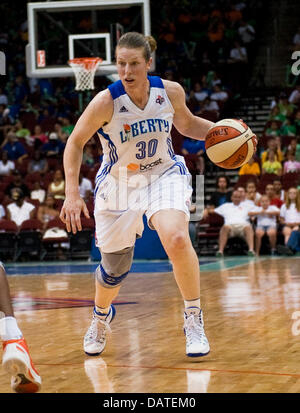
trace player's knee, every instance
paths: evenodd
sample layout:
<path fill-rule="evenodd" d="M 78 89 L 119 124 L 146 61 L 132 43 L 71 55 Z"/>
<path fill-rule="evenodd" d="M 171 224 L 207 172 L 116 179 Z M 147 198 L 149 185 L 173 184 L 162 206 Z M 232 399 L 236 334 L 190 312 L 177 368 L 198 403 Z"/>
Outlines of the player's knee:
<path fill-rule="evenodd" d="M 175 253 L 175 255 L 178 251 L 182 251 L 189 243 L 189 238 L 185 232 L 180 230 L 179 230 L 177 231 L 176 231 L 171 234 L 170 235 L 168 243 L 168 249 L 169 253 Z"/>
<path fill-rule="evenodd" d="M 133 258 L 134 247 L 129 247 L 117 252 L 111 253 L 101 253 L 102 259 L 100 264 L 97 268 L 95 273 L 97 281 L 103 286 L 107 288 L 114 288 L 120 285 L 122 281 L 126 278 L 128 274 L 132 264 Z"/>

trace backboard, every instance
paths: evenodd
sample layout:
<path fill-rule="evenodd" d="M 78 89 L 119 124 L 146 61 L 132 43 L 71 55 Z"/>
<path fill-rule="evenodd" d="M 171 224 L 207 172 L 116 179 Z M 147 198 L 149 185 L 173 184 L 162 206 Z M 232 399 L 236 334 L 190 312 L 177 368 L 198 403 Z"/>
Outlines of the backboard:
<path fill-rule="evenodd" d="M 80 57 L 99 57 L 104 60 L 97 71 L 96 75 L 115 76 L 117 72 L 114 60 L 115 47 L 119 37 L 124 33 L 130 31 L 136 31 L 147 35 L 151 34 L 150 19 L 150 9 L 149 0 L 75 0 L 71 1 L 56 1 L 27 3 L 28 23 L 28 44 L 26 48 L 26 71 L 28 77 L 44 78 L 73 76 L 73 72 L 68 63 L 69 59 Z"/>

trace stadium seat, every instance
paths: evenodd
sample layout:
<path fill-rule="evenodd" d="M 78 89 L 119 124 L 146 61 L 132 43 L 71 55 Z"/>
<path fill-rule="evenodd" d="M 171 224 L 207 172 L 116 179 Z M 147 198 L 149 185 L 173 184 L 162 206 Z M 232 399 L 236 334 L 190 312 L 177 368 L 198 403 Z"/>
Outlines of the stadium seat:
<path fill-rule="evenodd" d="M 244 175 L 240 175 L 238 179 L 238 180 L 235 185 L 235 189 L 241 186 L 245 187 L 247 182 L 250 180 L 252 181 L 254 180 L 257 186 L 259 181 L 258 177 L 255 175 L 246 174 Z"/>
<path fill-rule="evenodd" d="M 15 260 L 17 241 L 18 227 L 13 221 L 5 219 L 0 219 L 0 254 L 1 260 L 5 258 L 5 259 L 9 259 Z"/>
<path fill-rule="evenodd" d="M 59 218 L 55 218 L 48 222 L 45 232 L 43 236 L 42 243 L 41 260 L 45 259 L 46 257 L 53 258 L 59 258 L 60 248 L 63 246 L 61 245 L 69 242 L 69 237 L 66 231 L 65 225 Z M 53 231 L 47 231 L 51 229 Z"/>
<path fill-rule="evenodd" d="M 218 245 L 219 233 L 221 228 L 224 223 L 223 217 L 216 213 L 210 213 L 207 218 L 201 220 L 198 224 L 198 230 L 197 237 L 199 253 L 205 255 L 214 255 L 218 249 Z"/>
<path fill-rule="evenodd" d="M 281 180 L 282 182 L 282 186 L 285 191 L 289 189 L 291 187 L 297 187 L 300 183 L 300 172 L 290 172 L 283 175 Z"/>
<path fill-rule="evenodd" d="M 263 174 L 260 179 L 257 189 L 259 193 L 264 193 L 266 185 L 268 184 L 272 184 L 274 180 L 278 178 L 278 175 L 274 174 Z"/>
<path fill-rule="evenodd" d="M 20 230 L 18 234 L 17 241 L 17 245 L 15 257 L 15 260 L 17 260 L 21 257 L 24 252 L 32 259 L 40 259 L 41 252 L 42 246 L 42 224 L 39 220 L 35 219 L 30 219 L 25 221 L 21 225 Z"/>
<path fill-rule="evenodd" d="M 77 232 L 76 234 L 70 233 L 70 246 L 69 255 L 71 259 L 78 258 L 89 258 L 91 254 L 92 242 L 95 229 L 95 224 L 94 219 L 81 218 L 82 230 Z"/>

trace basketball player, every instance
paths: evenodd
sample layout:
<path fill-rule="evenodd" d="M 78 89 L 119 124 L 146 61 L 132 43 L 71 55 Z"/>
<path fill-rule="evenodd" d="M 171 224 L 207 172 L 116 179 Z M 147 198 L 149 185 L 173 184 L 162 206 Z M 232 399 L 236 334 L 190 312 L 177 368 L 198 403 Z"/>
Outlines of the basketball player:
<path fill-rule="evenodd" d="M 11 386 L 14 391 L 18 393 L 34 393 L 40 390 L 41 386 L 41 378 L 39 374 L 36 370 L 31 359 L 27 345 L 22 333 L 18 326 L 17 321 L 15 318 L 11 302 L 9 288 L 4 267 L 0 261 L 0 340 L 3 341 L 3 356 L 2 363 L 3 367 L 11 376 Z"/>
<path fill-rule="evenodd" d="M 116 63 L 120 79 L 95 96 L 81 116 L 67 142 L 64 154 L 64 166 L 66 182 L 66 196 L 60 216 L 68 231 L 75 233 L 81 229 L 80 213 L 89 218 L 88 210 L 78 191 L 78 179 L 84 145 L 97 130 L 104 152 L 104 159 L 95 181 L 95 214 L 97 244 L 101 253 L 101 262 L 95 272 L 96 285 L 95 302 L 92 322 L 84 338 L 84 351 L 90 355 L 100 355 L 104 349 L 109 325 L 115 315 L 115 308 L 111 303 L 118 293 L 122 282 L 130 271 L 136 238 L 141 236 L 143 231 L 143 213 L 147 218 L 149 227 L 156 230 L 173 267 L 174 276 L 185 304 L 184 319 L 184 330 L 186 338 L 186 354 L 191 357 L 203 356 L 209 353 L 210 349 L 204 330 L 203 316 L 200 303 L 200 275 L 198 258 L 192 246 L 188 231 L 190 198 L 192 191 L 189 181 L 190 176 L 183 158 L 174 154 L 170 134 L 172 123 L 185 136 L 204 141 L 208 130 L 214 123 L 193 115 L 186 106 L 184 89 L 176 82 L 164 80 L 147 74 L 152 62 L 151 53 L 156 47 L 155 40 L 134 32 L 128 32 L 121 37 L 116 48 Z M 124 205 L 117 204 L 116 199 L 122 203 L 125 198 L 122 194 L 126 193 L 128 202 Z M 148 203 L 142 204 L 146 198 Z"/>

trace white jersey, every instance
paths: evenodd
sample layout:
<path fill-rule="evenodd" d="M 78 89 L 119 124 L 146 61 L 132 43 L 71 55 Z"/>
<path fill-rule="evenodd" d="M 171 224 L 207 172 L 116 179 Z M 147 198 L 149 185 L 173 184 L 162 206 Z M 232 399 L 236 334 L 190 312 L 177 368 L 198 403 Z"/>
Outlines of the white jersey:
<path fill-rule="evenodd" d="M 109 175 L 125 183 L 129 186 L 137 186 L 131 178 L 138 176 L 143 176 L 147 179 L 141 181 L 148 185 L 170 168 L 178 168 L 178 173 L 182 175 L 189 175 L 183 157 L 174 154 L 170 132 L 171 133 L 174 111 L 161 79 L 156 76 L 149 76 L 150 88 L 148 103 L 144 109 L 137 107 L 127 94 L 120 80 L 108 86 L 110 92 L 113 99 L 114 109 L 111 121 L 97 131 L 103 148 L 103 161 L 95 180 L 95 194 L 103 181 Z"/>

